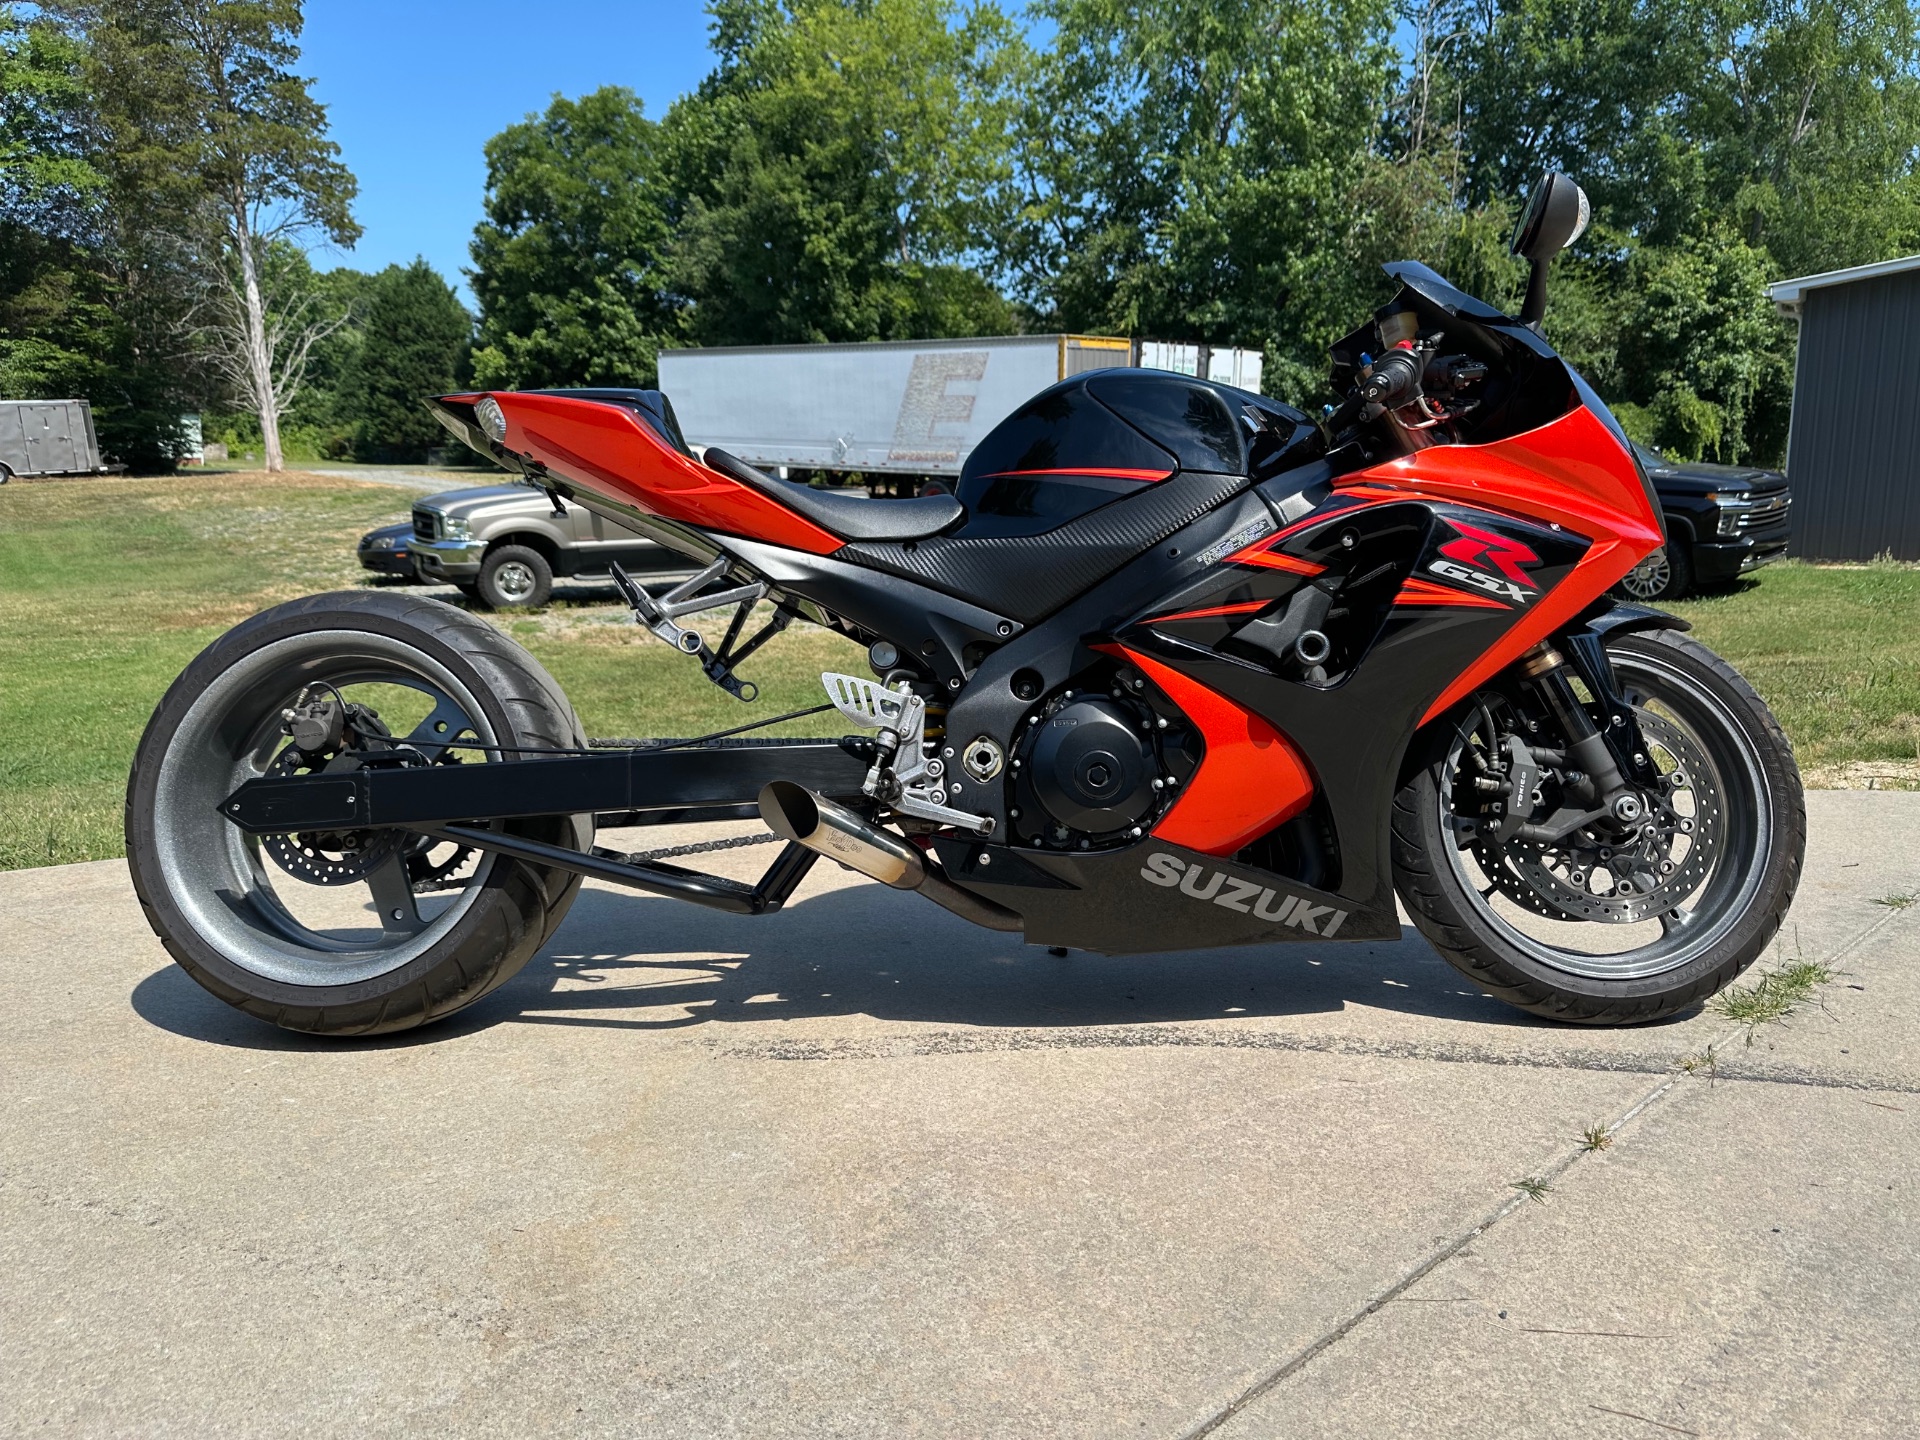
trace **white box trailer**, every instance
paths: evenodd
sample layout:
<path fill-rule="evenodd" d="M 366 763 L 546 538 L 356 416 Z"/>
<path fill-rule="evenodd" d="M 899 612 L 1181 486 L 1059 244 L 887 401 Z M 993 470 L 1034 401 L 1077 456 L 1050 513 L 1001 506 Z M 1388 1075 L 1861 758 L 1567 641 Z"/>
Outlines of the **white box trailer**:
<path fill-rule="evenodd" d="M 691 445 L 719 447 L 759 467 L 908 476 L 957 476 L 973 447 L 1006 416 L 1037 392 L 1069 376 L 1095 369 L 1140 364 L 1216 378 L 1258 392 L 1260 352 L 1131 341 L 1125 338 L 1056 334 L 972 339 L 668 350 L 659 355 L 660 382 Z"/>
<path fill-rule="evenodd" d="M 0 400 L 0 483 L 14 476 L 92 473 L 103 472 L 89 402 L 82 399 L 58 400 Z"/>

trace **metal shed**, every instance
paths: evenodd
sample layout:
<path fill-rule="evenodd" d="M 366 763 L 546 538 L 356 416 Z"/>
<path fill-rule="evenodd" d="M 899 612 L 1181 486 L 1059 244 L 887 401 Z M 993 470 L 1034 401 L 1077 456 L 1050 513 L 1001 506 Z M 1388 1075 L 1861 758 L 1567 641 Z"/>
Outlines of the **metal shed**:
<path fill-rule="evenodd" d="M 1920 332 L 1920 255 L 1783 281 L 1768 288 L 1778 310 L 1800 323 L 1787 464 L 1794 492 L 1791 553 L 1811 559 L 1865 560 L 1887 553 L 1900 560 L 1920 560 L 1920 382 L 1912 369 L 1913 337 Z"/>

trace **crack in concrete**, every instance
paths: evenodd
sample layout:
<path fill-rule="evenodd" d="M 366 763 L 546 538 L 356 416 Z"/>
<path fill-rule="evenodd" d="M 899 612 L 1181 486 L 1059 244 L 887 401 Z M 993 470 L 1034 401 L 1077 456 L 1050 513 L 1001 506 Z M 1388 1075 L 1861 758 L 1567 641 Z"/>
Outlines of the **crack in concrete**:
<path fill-rule="evenodd" d="M 782 1062 L 867 1061 L 1046 1050 L 1160 1048 L 1190 1048 L 1286 1052 L 1599 1073 L 1670 1075 L 1678 1070 L 1682 1057 L 1644 1052 L 1568 1051 L 1556 1055 L 1507 1051 L 1470 1042 L 1370 1041 L 1348 1036 L 1307 1035 L 1280 1031 L 1208 1030 L 1188 1026 L 1146 1025 L 1000 1032 L 940 1031 L 870 1038 L 769 1040 L 762 1043 L 704 1039 L 698 1043 L 721 1058 Z M 1718 1057 L 1713 1080 L 1803 1085 L 1811 1087 L 1906 1094 L 1920 1093 L 1920 1085 L 1861 1073 L 1839 1074 Z M 1725 1040 L 1711 1042 L 1715 1051 Z"/>
<path fill-rule="evenodd" d="M 1304 1368 L 1316 1358 L 1363 1325 L 1369 1317 L 1400 1296 L 1528 1202 L 1526 1194 L 1515 1194 L 1484 1214 L 1471 1227 L 1441 1245 L 1350 1314 L 1258 1378 L 1233 1399 L 1181 1436 L 1179 1440 L 1204 1440 Z M 1675 1092 L 1680 1076 L 1669 1076 L 1639 1099 L 1606 1128 L 1616 1141 L 1627 1127 Z M 1832 965 L 1892 923 L 1904 910 L 1892 910 L 1823 957 L 1822 963 Z M 1538 1177 L 1550 1184 L 1562 1177 L 1590 1151 L 1578 1144 L 1560 1157 Z M 1747 1026 L 1736 1025 L 1707 1047 L 1709 1053 L 1748 1033 Z M 1773 1077 L 1749 1075 L 1740 1079 L 1767 1082 Z M 1908 1087 L 1884 1086 L 1884 1090 L 1911 1093 Z M 1708 1084 L 1709 1094 L 1714 1080 L 1731 1078 L 1719 1071 Z M 1780 1083 L 1816 1083 L 1811 1081 L 1788 1080 Z"/>

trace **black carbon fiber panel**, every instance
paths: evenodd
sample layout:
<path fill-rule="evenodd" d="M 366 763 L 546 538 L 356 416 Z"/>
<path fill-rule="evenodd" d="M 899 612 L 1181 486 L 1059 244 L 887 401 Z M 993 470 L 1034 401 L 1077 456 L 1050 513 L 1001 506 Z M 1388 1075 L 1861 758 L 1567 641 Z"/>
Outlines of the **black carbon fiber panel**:
<path fill-rule="evenodd" d="M 1165 537 L 1248 486 L 1246 476 L 1181 471 L 1127 499 L 1116 501 L 1044 534 L 1018 537 L 976 538 L 938 537 L 907 543 L 852 543 L 836 553 L 836 558 L 910 579 L 1030 624 L 1047 615 Z"/>

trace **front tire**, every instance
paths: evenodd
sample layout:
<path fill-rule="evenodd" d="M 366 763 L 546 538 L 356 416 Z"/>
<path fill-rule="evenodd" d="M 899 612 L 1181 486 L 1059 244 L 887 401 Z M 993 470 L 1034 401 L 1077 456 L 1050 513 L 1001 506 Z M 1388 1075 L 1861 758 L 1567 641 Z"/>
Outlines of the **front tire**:
<path fill-rule="evenodd" d="M 402 1030 L 448 1016 L 509 980 L 555 932 L 579 889 L 579 875 L 390 830 L 270 837 L 248 837 L 218 814 L 216 804 L 249 777 L 319 768 L 285 739 L 281 713 L 312 694 L 371 709 L 421 763 L 514 763 L 512 747 L 563 748 L 585 745 L 579 724 L 559 688 L 533 658 L 494 627 L 440 601 L 385 592 L 349 592 L 308 597 L 264 611 L 213 642 L 173 683 L 153 715 L 134 758 L 126 802 L 126 839 L 133 884 L 149 923 L 170 954 L 195 981 L 230 1005 L 283 1028 L 325 1035 L 369 1035 Z M 494 822 L 512 833 L 583 851 L 591 844 L 591 816 L 565 816 Z"/>
<path fill-rule="evenodd" d="M 1612 638 L 1606 647 L 1623 695 L 1641 715 L 1644 736 L 1672 787 L 1670 847 L 1646 864 L 1620 840 L 1587 856 L 1490 842 L 1462 812 L 1462 761 L 1490 723 L 1491 703 L 1432 727 L 1425 756 L 1397 794 L 1393 818 L 1395 884 L 1415 924 L 1440 953 L 1480 989 L 1531 1013 L 1575 1024 L 1614 1025 L 1651 1022 L 1688 1009 L 1723 988 L 1765 952 L 1794 896 L 1805 849 L 1804 800 L 1790 745 L 1763 701 L 1726 661 L 1679 632 L 1661 631 Z"/>

